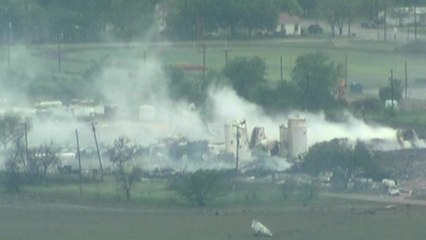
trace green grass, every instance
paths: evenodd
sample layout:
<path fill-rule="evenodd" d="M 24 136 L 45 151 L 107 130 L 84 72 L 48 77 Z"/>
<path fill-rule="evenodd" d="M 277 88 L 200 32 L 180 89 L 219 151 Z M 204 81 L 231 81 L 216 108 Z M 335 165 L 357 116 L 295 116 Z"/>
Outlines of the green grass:
<path fill-rule="evenodd" d="M 348 58 L 348 80 L 360 82 L 368 86 L 376 87 L 385 85 L 392 69 L 396 78 L 404 78 L 404 62 L 408 62 L 410 79 L 424 77 L 424 67 L 426 63 L 426 55 L 414 53 L 404 53 L 395 49 L 402 49 L 401 45 L 394 43 L 372 42 L 341 39 L 287 39 L 257 40 L 213 41 L 207 42 L 206 59 L 206 64 L 209 69 L 220 71 L 225 64 L 225 56 L 224 52 L 225 46 L 228 50 L 228 60 L 237 57 L 246 57 L 259 56 L 264 59 L 267 65 L 267 78 L 271 80 L 280 80 L 280 57 L 283 56 L 284 79 L 291 79 L 291 71 L 298 56 L 307 52 L 320 50 L 325 52 L 336 62 L 344 64 L 346 54 Z M 86 44 L 62 46 L 62 60 L 63 72 L 75 74 L 82 73 L 91 67 L 96 62 L 109 57 L 116 65 L 137 67 L 142 66 L 144 51 L 147 57 L 155 56 L 164 64 L 178 64 L 182 63 L 195 64 L 202 64 L 202 53 L 200 44 L 191 42 L 180 42 L 176 43 L 166 43 L 158 45 L 136 44 L 124 45 L 104 44 L 96 45 Z M 57 45 L 48 45 L 46 46 L 32 46 L 28 48 L 14 46 L 11 50 L 12 68 L 32 72 L 40 72 L 44 74 L 58 74 Z M 0 60 L 0 66 L 8 65 L 5 57 Z M 6 49 L 2 48 L 0 52 L 4 57 Z"/>
<path fill-rule="evenodd" d="M 250 228 L 251 219 L 259 219 L 273 231 L 275 239 L 315 239 L 319 240 L 338 239 L 385 239 L 389 240 L 412 239 L 422 239 L 425 233 L 426 221 L 426 208 L 411 206 L 399 206 L 394 210 L 378 210 L 385 205 L 352 201 L 329 199 L 321 199 L 305 207 L 298 203 L 264 204 L 245 206 L 212 207 L 202 208 L 180 206 L 166 207 L 122 204 L 118 206 L 101 203 L 90 205 L 53 202 L 42 202 L 29 199 L 25 200 L 7 199 L 0 201 L 1 225 L 0 238 L 9 240 L 22 239 L 80 239 L 84 240 L 111 239 L 154 239 L 158 240 L 175 239 L 203 240 L 216 239 L 257 239 Z"/>
<path fill-rule="evenodd" d="M 83 186 L 83 196 L 79 196 L 78 185 L 74 183 L 54 183 L 26 186 L 21 193 L 13 195 L 0 192 L 0 239 L 14 240 L 19 239 L 89 239 L 93 240 L 102 239 L 159 239 L 191 239 L 198 240 L 221 239 L 256 239 L 250 227 L 251 219 L 258 219 L 272 230 L 276 239 L 349 239 L 385 239 L 389 240 L 412 239 L 422 239 L 425 233 L 426 221 L 426 208 L 402 205 L 392 209 L 385 210 L 386 204 L 342 199 L 320 194 L 319 198 L 305 205 L 297 199 L 282 201 L 277 186 L 267 182 L 245 183 L 236 184 L 233 193 L 211 202 L 204 208 L 192 206 L 168 189 L 165 181 L 161 180 L 144 181 L 137 184 L 130 202 L 126 202 L 112 179 L 107 178 L 105 182 L 86 182 Z M 258 198 L 251 198 L 255 194 Z"/>
<path fill-rule="evenodd" d="M 369 116 L 370 119 L 379 122 L 386 124 L 397 126 L 413 127 L 422 128 L 426 127 L 426 112 L 422 111 L 397 111 L 394 115 L 390 116 L 392 115 L 381 113 L 374 113 Z"/>

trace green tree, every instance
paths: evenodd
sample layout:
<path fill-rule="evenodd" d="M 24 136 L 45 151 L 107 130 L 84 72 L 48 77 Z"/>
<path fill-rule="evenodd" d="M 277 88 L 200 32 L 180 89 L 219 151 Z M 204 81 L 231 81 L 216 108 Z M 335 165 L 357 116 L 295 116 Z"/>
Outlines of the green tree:
<path fill-rule="evenodd" d="M 275 6 L 279 11 L 283 11 L 289 13 L 293 15 L 302 15 L 306 17 L 307 11 L 305 13 L 305 10 L 297 0 L 274 0 L 274 2 L 273 2 Z M 310 2 L 314 2 L 316 1 L 312 1 Z"/>
<path fill-rule="evenodd" d="M 335 35 L 335 28 L 337 27 L 339 29 L 339 33 L 341 36 L 343 32 L 343 28 L 347 14 L 347 10 L 348 4 L 343 0 L 322 0 L 321 3 L 320 7 L 322 15 L 324 16 L 328 24 L 330 25 L 333 38 Z"/>
<path fill-rule="evenodd" d="M 307 154 L 304 159 L 303 165 L 303 169 L 310 174 L 317 175 L 321 172 L 326 171 L 337 171 L 338 169 L 342 169 L 345 171 L 345 175 L 349 175 L 346 171 L 350 165 L 351 147 L 347 139 L 333 139 L 332 141 L 326 142 L 317 143 L 310 148 Z"/>
<path fill-rule="evenodd" d="M 360 141 L 357 141 L 354 147 L 347 139 L 334 139 L 330 141 L 318 143 L 312 146 L 305 157 L 302 167 L 305 172 L 317 176 L 320 172 L 329 171 L 333 172 L 333 177 L 340 178 L 339 182 L 341 181 L 346 182 L 351 177 L 361 174 L 374 179 L 379 179 L 384 175 L 378 163 L 374 160 L 372 155 L 368 149 L 366 144 Z"/>
<path fill-rule="evenodd" d="M 302 94 L 299 89 L 294 82 L 280 81 L 276 82 L 267 82 L 259 86 L 256 91 L 256 95 L 253 96 L 252 101 L 261 106 L 265 110 L 272 113 L 277 112 L 281 112 L 284 110 L 291 110 L 295 109 L 299 107 L 299 99 Z"/>
<path fill-rule="evenodd" d="M 338 80 L 342 75 L 342 67 L 330 60 L 328 56 L 321 52 L 313 52 L 301 56 L 297 58 L 295 67 L 292 72 L 292 77 L 294 81 L 300 89 L 303 109 L 316 110 L 329 107 L 334 103 L 333 94 Z"/>
<path fill-rule="evenodd" d="M 236 91 L 238 95 L 250 100 L 256 95 L 256 92 L 261 86 L 265 82 L 264 78 L 266 71 L 266 65 L 264 61 L 259 57 L 247 58 L 239 57 L 230 61 L 227 65 L 223 70 L 224 76 L 228 78 L 232 86 Z"/>
<path fill-rule="evenodd" d="M 170 66 L 166 68 L 170 80 L 168 85 L 169 89 L 170 96 L 175 100 L 184 100 L 188 102 L 194 103 L 199 106 L 204 104 L 207 96 L 208 87 L 213 83 L 217 82 L 218 74 L 214 71 L 208 71 L 203 77 L 201 73 L 197 75 L 198 74 L 189 73 L 183 69 L 178 67 Z"/>
<path fill-rule="evenodd" d="M 200 206 L 204 206 L 208 200 L 211 200 L 223 193 L 225 189 L 223 183 L 224 177 L 224 173 L 216 170 L 202 170 L 200 169 L 186 176 L 177 183 L 174 187 L 177 192 L 192 203 Z"/>
<path fill-rule="evenodd" d="M 128 0 L 124 1 L 120 0 L 110 0 L 110 5 L 108 11 L 108 13 L 116 31 L 117 36 L 125 39 L 129 39 L 137 37 L 141 37 L 142 33 L 151 26 L 154 22 L 154 11 L 156 4 L 161 1 L 151 0 Z"/>
<path fill-rule="evenodd" d="M 375 180 L 379 180 L 383 179 L 384 174 L 383 171 L 377 161 L 374 159 L 372 154 L 365 143 L 361 141 L 357 141 L 354 148 L 352 153 L 353 165 L 358 168 L 360 172 L 361 172 L 366 176 L 371 178 Z"/>
<path fill-rule="evenodd" d="M 404 88 L 402 84 L 402 81 L 398 79 L 389 79 L 389 85 L 385 87 L 379 89 L 379 96 L 380 100 L 384 103 L 387 100 L 395 100 L 399 103 L 402 99 Z"/>
<path fill-rule="evenodd" d="M 367 20 L 369 20 L 375 22 L 377 25 L 378 21 L 378 0 L 373 0 L 375 1 L 369 0 L 360 0 L 358 1 L 359 5 L 360 9 L 359 8 L 360 17 L 367 18 Z"/>
<path fill-rule="evenodd" d="M 169 2 L 170 15 L 168 15 L 169 31 L 175 34 L 182 36 L 191 37 L 195 39 L 201 39 L 205 37 L 205 34 L 209 34 L 217 30 L 229 30 L 230 34 L 234 36 L 236 27 L 242 27 L 247 28 L 249 35 L 255 30 L 259 29 L 264 30 L 272 30 L 275 26 L 279 8 L 275 5 L 275 0 L 254 0 L 250 1 L 240 0 L 188 0 L 182 1 L 176 0 Z"/>
<path fill-rule="evenodd" d="M 272 30 L 276 27 L 278 12 L 278 10 L 271 0 L 252 0 L 250 1 L 245 1 L 243 9 L 243 13 L 240 18 L 240 22 L 242 26 L 247 28 L 248 32 L 248 36 L 252 36 L 252 31 L 256 29 L 267 30 Z"/>
<path fill-rule="evenodd" d="M 416 9 L 420 6 L 424 6 L 426 5 L 426 1 L 424 0 L 393 0 L 398 4 L 401 6 L 412 8 L 412 13 L 417 13 L 418 10 Z M 414 33 L 416 43 L 417 41 L 418 23 L 419 16 L 415 16 L 413 19 Z"/>
<path fill-rule="evenodd" d="M 139 171 L 133 166 L 132 161 L 135 156 L 136 146 L 131 143 L 129 138 L 125 137 L 120 137 L 114 141 L 114 146 L 108 150 L 109 158 L 113 165 L 116 179 L 120 187 L 124 192 L 126 197 L 126 200 L 129 201 L 131 196 L 131 192 L 135 183 L 139 178 Z"/>
<path fill-rule="evenodd" d="M 312 17 L 313 13 L 314 12 L 315 12 L 318 7 L 318 4 L 321 2 L 318 0 L 299 0 L 296 2 L 298 2 L 303 10 L 303 16 L 306 17 Z"/>

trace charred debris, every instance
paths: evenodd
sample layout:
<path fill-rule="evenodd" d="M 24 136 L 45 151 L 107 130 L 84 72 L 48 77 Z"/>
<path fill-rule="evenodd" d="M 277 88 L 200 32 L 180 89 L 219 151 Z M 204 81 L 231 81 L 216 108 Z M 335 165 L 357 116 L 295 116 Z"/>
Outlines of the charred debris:
<path fill-rule="evenodd" d="M 302 162 L 304 156 L 308 151 L 308 131 L 306 119 L 295 116 L 276 128 L 278 139 L 272 139 L 267 136 L 264 126 L 254 126 L 250 132 L 245 119 L 223 124 L 223 134 L 219 134 L 217 139 L 201 140 L 194 140 L 187 137 L 172 133 L 159 138 L 154 142 L 135 148 L 136 167 L 143 169 L 144 175 L 148 177 L 159 178 L 170 176 L 175 174 L 194 171 L 201 168 L 214 169 L 234 169 L 242 175 L 250 178 L 265 177 L 271 177 L 279 183 L 294 181 L 302 184 L 307 182 L 320 184 L 326 187 L 330 185 L 333 178 L 333 173 L 325 172 L 314 178 L 293 171 L 290 174 L 288 170 Z M 422 141 L 413 129 L 401 129 L 396 131 L 395 141 L 398 147 L 390 150 L 382 150 L 380 146 L 387 143 L 382 139 L 374 139 L 367 142 L 371 152 L 385 168 L 387 173 L 383 180 L 379 181 L 359 176 L 352 177 L 345 182 L 345 189 L 383 192 L 393 195 L 398 195 L 402 192 L 416 193 L 426 192 L 426 182 L 421 180 L 426 177 Z M 3 109 L 2 112 L 11 111 L 30 117 L 56 119 L 71 118 L 84 122 L 92 123 L 100 121 L 113 121 L 119 109 L 116 105 L 100 104 L 90 100 L 73 100 L 67 106 L 58 101 L 51 101 L 39 102 L 31 108 L 23 108 Z M 84 174 L 88 175 L 95 174 L 99 171 L 97 162 L 99 157 L 107 158 L 108 141 L 99 138 L 100 153 L 94 146 L 83 146 L 80 153 Z M 68 174 L 76 172 L 76 152 L 69 146 L 63 146 L 59 152 L 60 162 L 55 171 Z M 141 105 L 134 120 L 141 124 L 148 122 L 155 122 L 155 107 L 147 105 Z M 105 172 L 111 170 L 108 161 L 104 161 Z"/>

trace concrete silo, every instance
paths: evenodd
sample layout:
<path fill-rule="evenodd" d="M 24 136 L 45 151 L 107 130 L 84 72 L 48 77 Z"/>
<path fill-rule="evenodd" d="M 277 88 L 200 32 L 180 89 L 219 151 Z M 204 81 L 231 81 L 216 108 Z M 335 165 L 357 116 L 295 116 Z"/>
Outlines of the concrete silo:
<path fill-rule="evenodd" d="M 237 121 L 231 124 L 226 124 L 224 128 L 225 132 L 225 151 L 230 154 L 233 154 L 234 158 L 237 156 L 237 136 L 238 138 L 238 155 L 239 153 L 241 159 L 247 159 L 248 157 L 248 152 L 249 148 L 248 147 L 249 143 L 248 138 L 247 127 L 245 121 Z"/>
<path fill-rule="evenodd" d="M 280 133 L 281 155 L 291 157 L 289 158 L 294 158 L 308 151 L 307 133 L 306 120 L 302 118 L 293 118 L 288 120 L 287 127 L 283 125 L 280 126 Z"/>

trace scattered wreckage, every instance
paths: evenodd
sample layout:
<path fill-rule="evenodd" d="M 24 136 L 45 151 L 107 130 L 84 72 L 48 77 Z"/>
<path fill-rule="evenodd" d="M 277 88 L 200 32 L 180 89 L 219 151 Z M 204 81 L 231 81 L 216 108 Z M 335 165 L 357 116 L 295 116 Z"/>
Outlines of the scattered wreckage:
<path fill-rule="evenodd" d="M 254 219 L 253 219 L 251 224 L 251 228 L 255 231 L 256 236 L 265 236 L 272 237 L 273 235 L 273 233 L 264 225 L 259 221 Z"/>

